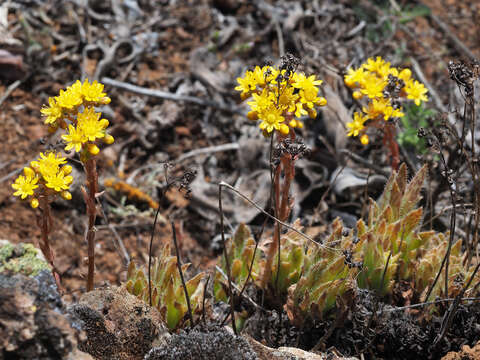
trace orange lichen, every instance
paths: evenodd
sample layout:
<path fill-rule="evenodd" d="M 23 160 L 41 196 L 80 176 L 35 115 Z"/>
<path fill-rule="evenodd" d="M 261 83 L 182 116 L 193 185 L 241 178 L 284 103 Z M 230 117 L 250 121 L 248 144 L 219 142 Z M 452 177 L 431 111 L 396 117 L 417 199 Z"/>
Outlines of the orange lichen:
<path fill-rule="evenodd" d="M 148 204 L 149 208 L 157 209 L 159 205 L 158 202 L 154 201 L 151 197 L 143 191 L 137 187 L 131 185 L 121 180 L 117 180 L 113 178 L 109 178 L 104 180 L 104 187 L 111 188 L 121 193 L 126 195 L 129 200 L 131 200 Z"/>

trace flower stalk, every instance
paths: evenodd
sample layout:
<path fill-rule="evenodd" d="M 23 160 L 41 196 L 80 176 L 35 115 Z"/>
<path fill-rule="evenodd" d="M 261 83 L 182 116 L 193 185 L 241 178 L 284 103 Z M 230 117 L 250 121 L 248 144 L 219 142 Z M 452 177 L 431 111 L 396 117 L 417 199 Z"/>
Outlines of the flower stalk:
<path fill-rule="evenodd" d="M 89 157 L 84 163 L 84 166 L 87 178 L 88 193 L 82 188 L 83 193 L 86 205 L 86 209 L 88 217 L 88 227 L 86 235 L 86 239 L 88 248 L 88 263 L 87 286 L 87 291 L 91 291 L 94 287 L 95 257 L 95 232 L 96 208 L 95 204 L 98 185 L 98 179 L 96 167 L 96 162 L 93 157 Z"/>
<path fill-rule="evenodd" d="M 39 196 L 39 206 L 42 210 L 41 217 L 39 223 L 41 231 L 41 240 L 39 246 L 43 254 L 51 267 L 52 274 L 55 280 L 58 290 L 62 291 L 63 289 L 61 285 L 60 275 L 54 263 L 54 253 L 49 243 L 49 234 L 52 228 L 52 223 L 51 210 L 48 195 Z"/>

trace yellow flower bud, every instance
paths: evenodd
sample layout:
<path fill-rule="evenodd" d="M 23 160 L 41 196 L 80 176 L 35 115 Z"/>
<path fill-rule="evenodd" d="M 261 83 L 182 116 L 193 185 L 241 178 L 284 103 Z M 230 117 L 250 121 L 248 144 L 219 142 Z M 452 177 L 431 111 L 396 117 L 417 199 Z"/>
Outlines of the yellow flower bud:
<path fill-rule="evenodd" d="M 315 119 L 317 116 L 317 111 L 314 109 L 308 109 L 307 111 L 310 118 Z"/>
<path fill-rule="evenodd" d="M 97 155 L 100 151 L 100 149 L 94 144 L 89 143 L 87 148 L 88 152 L 93 155 Z"/>
<path fill-rule="evenodd" d="M 322 97 L 320 97 L 318 101 L 316 103 L 317 106 L 324 106 L 328 103 L 327 102 L 326 98 Z"/>
<path fill-rule="evenodd" d="M 242 101 L 250 97 L 250 94 L 248 93 L 242 93 L 241 95 L 241 99 Z"/>
<path fill-rule="evenodd" d="M 280 128 L 279 129 L 280 133 L 284 134 L 282 135 L 287 135 L 289 132 L 289 127 L 285 124 L 280 124 Z"/>
<path fill-rule="evenodd" d="M 67 200 L 71 200 L 72 198 L 72 196 L 70 192 L 68 191 L 62 191 L 61 194 L 60 194 L 63 199 Z"/>
<path fill-rule="evenodd" d="M 51 134 L 55 133 L 58 129 L 58 126 L 48 126 L 48 133 Z"/>
<path fill-rule="evenodd" d="M 108 97 L 104 97 L 100 99 L 100 102 L 102 105 L 106 105 L 110 103 L 111 101 L 112 100 Z"/>
<path fill-rule="evenodd" d="M 64 165 L 61 169 L 65 175 L 69 175 L 72 171 L 72 166 L 68 165 Z"/>
<path fill-rule="evenodd" d="M 105 137 L 103 138 L 103 142 L 108 145 L 112 144 L 114 141 L 114 137 L 109 134 L 105 134 Z"/>
<path fill-rule="evenodd" d="M 30 166 L 33 169 L 38 172 L 39 168 L 40 165 L 38 161 L 31 161 Z"/>
<path fill-rule="evenodd" d="M 360 142 L 364 145 L 367 145 L 369 142 L 369 138 L 367 134 L 363 134 L 360 138 Z"/>
<path fill-rule="evenodd" d="M 347 87 L 351 88 L 355 85 L 355 81 L 349 80 L 345 80 L 345 85 L 346 83 Z"/>
<path fill-rule="evenodd" d="M 101 118 L 100 123 L 103 128 L 104 129 L 108 127 L 109 123 L 110 122 L 106 119 L 102 119 Z"/>
<path fill-rule="evenodd" d="M 31 207 L 35 209 L 36 208 L 39 206 L 39 202 L 37 198 L 32 198 L 30 201 L 30 203 Z"/>
<path fill-rule="evenodd" d="M 363 96 L 363 95 L 360 91 L 356 90 L 358 91 L 354 91 L 352 95 L 354 99 L 358 100 L 362 98 Z"/>
<path fill-rule="evenodd" d="M 297 127 L 297 120 L 294 119 L 290 121 L 289 124 L 290 127 L 295 128 Z"/>
<path fill-rule="evenodd" d="M 304 125 L 302 121 L 297 120 L 297 126 L 299 129 L 303 129 L 304 127 Z"/>
<path fill-rule="evenodd" d="M 32 179 L 35 175 L 35 171 L 29 167 L 24 167 L 23 171 L 24 171 L 25 176 L 30 177 L 32 177 Z"/>
<path fill-rule="evenodd" d="M 250 120 L 254 121 L 258 120 L 258 113 L 255 111 L 249 111 L 247 114 L 247 118 Z"/>
<path fill-rule="evenodd" d="M 400 73 L 398 77 L 403 80 L 406 81 L 408 81 L 411 77 L 412 73 L 410 69 L 408 68 L 404 68 Z"/>

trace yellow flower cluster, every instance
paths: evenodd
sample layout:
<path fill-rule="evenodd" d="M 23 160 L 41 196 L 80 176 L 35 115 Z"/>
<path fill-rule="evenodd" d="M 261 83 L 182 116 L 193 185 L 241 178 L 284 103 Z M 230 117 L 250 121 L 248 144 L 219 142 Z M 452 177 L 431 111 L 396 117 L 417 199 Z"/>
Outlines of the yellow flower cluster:
<path fill-rule="evenodd" d="M 252 110 L 246 116 L 253 121 L 261 120 L 259 127 L 265 136 L 270 135 L 275 129 L 283 135 L 289 134 L 290 128 L 303 128 L 303 124 L 300 118 L 305 114 L 314 119 L 317 115 L 315 107 L 326 105 L 326 99 L 318 95 L 319 90 L 318 86 L 322 84 L 322 80 L 316 80 L 314 74 L 307 77 L 304 73 L 279 69 L 272 66 L 266 66 L 262 67 L 256 66 L 253 71 L 246 71 L 245 76 L 237 78 L 238 85 L 235 90 L 240 91 L 242 100 L 252 97 L 248 104 Z"/>
<path fill-rule="evenodd" d="M 30 205 L 34 208 L 38 207 L 39 201 L 35 194 L 36 190 L 41 196 L 59 194 L 66 200 L 70 200 L 72 196 L 68 190 L 73 181 L 73 177 L 69 175 L 72 170 L 72 166 L 66 165 L 66 159 L 56 152 L 49 152 L 47 153 L 40 153 L 40 157 L 36 160 L 31 162 L 29 167 L 23 168 L 23 175 L 18 176 L 12 186 L 15 191 L 14 196 L 18 196 L 22 199 L 30 198 Z"/>
<path fill-rule="evenodd" d="M 62 137 L 66 144 L 65 151 L 72 150 L 80 153 L 80 160 L 85 161 L 90 155 L 97 155 L 100 151 L 96 143 L 97 139 L 102 139 L 104 143 L 109 144 L 114 143 L 114 138 L 105 132 L 110 122 L 105 119 L 101 119 L 101 113 L 96 113 L 94 107 L 110 103 L 110 100 L 103 91 L 104 85 L 95 81 L 91 84 L 87 79 L 82 83 L 78 80 L 65 90 L 61 90 L 58 96 L 49 98 L 49 105 L 42 108 L 41 112 L 45 117 L 44 121 L 49 127 L 50 132 L 53 133 L 60 129 L 66 130 Z M 15 191 L 14 196 L 18 196 L 22 199 L 30 198 L 30 205 L 34 208 L 39 206 L 39 197 L 59 194 L 68 201 L 73 197 L 68 190 L 74 178 L 69 175 L 73 169 L 70 165 L 66 165 L 66 158 L 55 152 L 40 153 L 39 158 L 23 169 L 23 175 L 18 176 L 12 186 Z"/>
<path fill-rule="evenodd" d="M 65 151 L 73 150 L 77 152 L 83 152 L 84 157 L 86 155 L 85 150 L 92 155 L 96 155 L 100 152 L 96 142 L 97 139 L 102 139 L 105 144 L 113 144 L 114 138 L 106 132 L 109 122 L 105 119 L 101 119 L 101 113 L 95 112 L 94 106 L 104 105 L 110 103 L 110 98 L 103 92 L 104 86 L 96 81 L 90 83 L 87 78 L 83 84 L 78 80 L 72 85 L 65 90 L 61 90 L 58 96 L 49 98 L 49 106 L 44 106 L 41 111 L 45 117 L 45 124 L 49 125 L 51 133 L 61 128 L 67 133 L 62 135 L 62 137 L 66 144 Z"/>
<path fill-rule="evenodd" d="M 357 100 L 364 98 L 368 98 L 368 104 L 362 108 L 362 113 L 356 112 L 352 121 L 347 123 L 348 131 L 347 136 L 360 136 L 361 143 L 365 145 L 369 142 L 368 136 L 365 132 L 367 128 L 365 124 L 369 119 L 372 126 L 377 126 L 381 124 L 381 120 L 387 121 L 392 118 L 398 118 L 404 116 L 400 102 L 403 99 L 413 100 L 418 107 L 422 101 L 428 101 L 427 90 L 423 84 L 416 80 L 412 79 L 410 70 L 406 68 L 402 70 L 391 66 L 389 62 L 385 62 L 380 56 L 375 59 L 370 58 L 357 69 L 349 68 L 344 78 L 345 83 L 349 88 L 353 89 L 353 97 Z"/>

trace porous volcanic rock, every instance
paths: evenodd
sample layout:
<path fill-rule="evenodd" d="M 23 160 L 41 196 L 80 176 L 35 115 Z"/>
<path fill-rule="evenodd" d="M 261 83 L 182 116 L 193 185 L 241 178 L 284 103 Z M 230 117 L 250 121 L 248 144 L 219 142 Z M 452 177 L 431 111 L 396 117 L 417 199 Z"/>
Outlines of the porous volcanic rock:
<path fill-rule="evenodd" d="M 189 331 L 173 335 L 166 346 L 154 348 L 145 356 L 145 360 L 242 360 L 260 360 L 252 349 L 246 339 L 240 336 L 235 336 L 224 328 L 217 326 L 211 326 L 209 327 L 199 327 Z"/>
<path fill-rule="evenodd" d="M 79 359 L 83 356 L 77 351 L 77 343 L 82 337 L 81 331 L 72 327 L 70 320 L 65 314 L 64 308 L 53 278 L 50 272 L 44 270 L 34 277 L 29 277 L 18 273 L 6 272 L 0 273 L 0 359 L 37 359 L 41 360 L 54 359 Z"/>
<path fill-rule="evenodd" d="M 166 346 L 166 341 L 170 336 L 167 329 L 163 323 L 159 312 L 144 302 L 129 293 L 122 287 L 111 287 L 103 289 L 97 289 L 83 295 L 80 299 L 79 303 L 72 306 L 71 311 L 81 322 L 81 326 L 87 335 L 87 339 L 79 344 L 79 349 L 93 355 L 96 359 L 115 360 L 127 360 L 143 359 L 145 354 L 154 346 Z"/>

